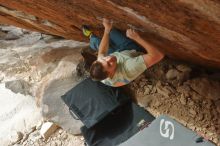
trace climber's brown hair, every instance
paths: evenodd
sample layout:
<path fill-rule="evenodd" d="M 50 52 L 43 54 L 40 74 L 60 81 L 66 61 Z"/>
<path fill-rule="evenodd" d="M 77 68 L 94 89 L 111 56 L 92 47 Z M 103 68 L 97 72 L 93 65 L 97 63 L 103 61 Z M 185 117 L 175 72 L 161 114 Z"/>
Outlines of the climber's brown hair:
<path fill-rule="evenodd" d="M 102 63 L 98 62 L 100 61 L 97 61 L 93 62 L 93 63 L 90 68 L 90 76 L 93 80 L 100 81 L 105 79 L 109 76 L 108 75 L 107 71 L 105 71 L 103 66 Z"/>

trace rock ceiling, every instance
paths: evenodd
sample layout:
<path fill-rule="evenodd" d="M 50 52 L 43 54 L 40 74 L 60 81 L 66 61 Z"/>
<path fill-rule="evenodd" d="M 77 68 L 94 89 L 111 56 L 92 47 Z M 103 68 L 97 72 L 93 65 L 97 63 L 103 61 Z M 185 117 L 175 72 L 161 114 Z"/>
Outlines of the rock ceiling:
<path fill-rule="evenodd" d="M 89 24 L 95 33 L 99 34 L 102 30 L 101 19 L 104 17 L 111 18 L 114 22 L 115 27 L 125 31 L 128 28 L 133 28 L 140 32 L 143 37 L 157 46 L 170 57 L 206 66 L 220 68 L 220 2 L 217 0 L 181 0 L 177 1 L 169 0 L 109 0 L 58 0 L 54 1 L 42 0 L 18 0 L 14 1 L 4 0 L 0 0 L 0 23 L 13 25 L 28 29 L 55 35 L 61 36 L 68 39 L 72 39 L 80 41 L 89 41 L 81 35 L 81 24 Z"/>

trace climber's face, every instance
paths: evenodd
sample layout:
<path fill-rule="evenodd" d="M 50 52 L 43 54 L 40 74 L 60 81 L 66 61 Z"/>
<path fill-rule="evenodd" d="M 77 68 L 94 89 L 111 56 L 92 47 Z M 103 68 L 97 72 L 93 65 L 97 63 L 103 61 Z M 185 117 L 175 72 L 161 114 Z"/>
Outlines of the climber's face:
<path fill-rule="evenodd" d="M 115 70 L 117 65 L 117 58 L 114 56 L 110 56 L 112 55 L 104 57 L 98 59 L 98 60 L 103 66 L 105 71 L 109 72 L 107 73 L 111 75 Z"/>

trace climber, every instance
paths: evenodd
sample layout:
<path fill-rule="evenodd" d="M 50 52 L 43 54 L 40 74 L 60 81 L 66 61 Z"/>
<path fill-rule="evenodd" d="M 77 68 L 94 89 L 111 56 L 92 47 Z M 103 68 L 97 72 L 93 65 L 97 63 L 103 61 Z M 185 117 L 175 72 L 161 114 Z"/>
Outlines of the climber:
<path fill-rule="evenodd" d="M 122 34 L 119 30 L 112 28 L 113 23 L 109 20 L 104 18 L 103 20 L 104 32 L 102 39 L 101 39 L 94 35 L 92 31 L 87 27 L 83 25 L 83 34 L 90 38 L 90 47 L 95 50 L 98 51 L 98 55 L 97 60 L 93 62 L 90 68 L 90 75 L 93 80 L 100 81 L 105 84 L 111 86 L 117 87 L 125 85 L 132 81 L 136 78 L 148 68 L 157 63 L 164 57 L 164 54 L 157 49 L 157 48 L 146 41 L 135 31 L 129 28 L 126 32 L 126 36 Z"/>

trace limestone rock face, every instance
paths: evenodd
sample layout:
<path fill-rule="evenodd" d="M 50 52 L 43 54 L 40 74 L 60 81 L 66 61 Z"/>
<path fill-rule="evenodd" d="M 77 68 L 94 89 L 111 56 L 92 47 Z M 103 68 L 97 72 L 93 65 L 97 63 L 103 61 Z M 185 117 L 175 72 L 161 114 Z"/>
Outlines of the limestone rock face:
<path fill-rule="evenodd" d="M 102 28 L 101 21 L 103 17 L 111 18 L 114 22 L 116 27 L 122 30 L 126 30 L 128 28 L 133 28 L 140 32 L 143 37 L 158 47 L 169 56 L 182 60 L 193 62 L 198 64 L 220 68 L 220 40 L 220 1 L 216 0 L 181 0 L 177 1 L 167 0 L 135 0 L 110 0 L 106 1 L 98 0 L 67 0 L 63 1 L 33 0 L 18 0 L 14 1 L 4 0 L 0 0 L 0 22 L 14 25 L 33 30 L 65 37 L 66 38 L 81 41 L 85 41 L 80 30 L 82 24 L 87 24 L 91 26 L 95 32 L 101 32 Z"/>

